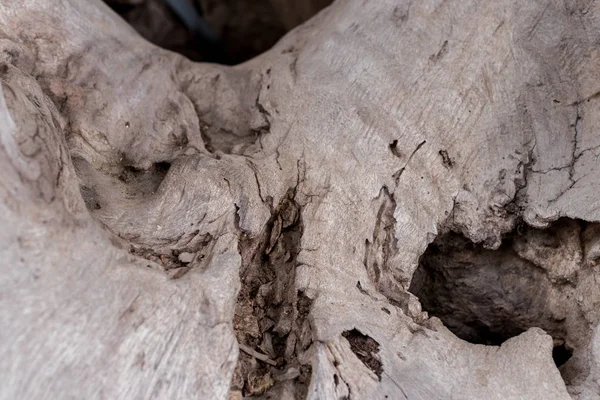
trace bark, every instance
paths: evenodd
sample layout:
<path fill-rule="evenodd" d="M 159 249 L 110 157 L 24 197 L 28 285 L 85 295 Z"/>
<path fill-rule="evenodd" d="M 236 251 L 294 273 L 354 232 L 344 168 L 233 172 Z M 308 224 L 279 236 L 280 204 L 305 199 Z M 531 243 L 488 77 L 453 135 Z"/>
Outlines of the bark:
<path fill-rule="evenodd" d="M 339 0 L 290 33 L 263 55 L 235 67 L 196 63 L 149 44 L 99 0 L 0 0 L 0 261 L 0 351 L 1 399 L 108 398 L 224 398 L 475 399 L 593 399 L 600 395 L 600 227 L 600 207 L 597 198 L 600 113 L 598 3 L 591 1 L 379 1 Z"/>

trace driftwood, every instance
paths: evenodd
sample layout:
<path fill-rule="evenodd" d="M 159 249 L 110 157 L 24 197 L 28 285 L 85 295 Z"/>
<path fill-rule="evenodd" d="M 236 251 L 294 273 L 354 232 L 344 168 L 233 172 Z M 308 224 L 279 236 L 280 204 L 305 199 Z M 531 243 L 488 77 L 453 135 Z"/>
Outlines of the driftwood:
<path fill-rule="evenodd" d="M 0 370 L 2 399 L 215 399 L 232 397 L 340 399 L 597 399 L 600 394 L 600 248 L 598 184 L 600 145 L 600 54 L 599 5 L 593 1 L 377 1 L 339 0 L 281 39 L 269 52 L 236 67 L 197 63 L 148 44 L 99 0 L 0 0 L 0 261 Z"/>

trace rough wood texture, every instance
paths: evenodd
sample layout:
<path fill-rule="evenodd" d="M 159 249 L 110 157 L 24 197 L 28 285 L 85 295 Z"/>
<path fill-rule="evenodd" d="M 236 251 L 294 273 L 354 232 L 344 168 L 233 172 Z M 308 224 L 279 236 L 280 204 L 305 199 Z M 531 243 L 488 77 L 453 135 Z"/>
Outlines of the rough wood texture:
<path fill-rule="evenodd" d="M 99 0 L 0 0 L 0 257 L 3 272 L 0 279 L 0 398 L 8 399 L 104 398 L 108 399 L 223 398 L 256 395 L 264 398 L 355 399 L 596 399 L 600 394 L 600 266 L 599 202 L 597 198 L 600 110 L 599 4 L 592 1 L 379 1 L 339 0 L 288 35 L 266 54 L 237 67 L 196 64 L 146 43 Z M 515 318 L 500 347 L 475 343 L 483 325 L 493 333 Z M 552 358 L 553 343 L 569 349 L 574 355 L 558 370 Z M 424 313 L 414 291 L 439 319 Z M 522 315 L 528 300 L 539 313 Z"/>

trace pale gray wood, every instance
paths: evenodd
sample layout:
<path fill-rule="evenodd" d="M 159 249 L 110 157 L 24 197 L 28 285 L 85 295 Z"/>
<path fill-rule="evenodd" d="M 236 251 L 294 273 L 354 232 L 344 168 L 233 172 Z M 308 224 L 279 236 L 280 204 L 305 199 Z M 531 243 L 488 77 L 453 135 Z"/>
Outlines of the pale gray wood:
<path fill-rule="evenodd" d="M 253 247 L 285 256 L 285 226 L 301 224 L 301 238 L 289 238 L 299 250 L 280 263 L 296 269 L 284 291 L 293 298 L 299 291 L 313 301 L 303 330 L 297 327 L 296 364 L 313 366 L 306 398 L 475 399 L 593 399 L 598 397 L 599 363 L 597 327 L 600 299 L 596 258 L 584 259 L 581 248 L 576 266 L 556 257 L 552 277 L 578 275 L 573 289 L 585 324 L 572 330 L 582 343 L 563 372 L 568 388 L 552 360 L 552 337 L 535 327 L 497 347 L 471 344 L 457 338 L 435 318 L 429 318 L 407 291 L 420 257 L 435 237 L 451 230 L 495 250 L 521 217 L 529 225 L 543 227 L 562 217 L 600 222 L 596 188 L 598 177 L 599 10 L 596 2 L 441 1 L 340 0 L 285 36 L 272 50 L 238 67 L 196 64 L 148 44 L 98 0 L 0 0 L 0 222 L 0 327 L 0 399 L 96 398 L 100 399 L 227 398 L 239 351 L 233 325 L 238 290 L 249 283 L 238 276 L 253 264 L 246 258 Z M 382 380 L 359 359 L 342 333 L 356 329 L 378 343 Z M 160 255 L 173 249 L 198 256 L 165 272 L 172 261 L 144 253 L 145 247 Z M 301 390 L 296 381 L 282 379 L 269 390 L 281 398 L 291 398 Z M 375 280 L 363 261 L 375 260 L 386 267 Z M 536 258 L 522 248 L 523 257 Z"/>

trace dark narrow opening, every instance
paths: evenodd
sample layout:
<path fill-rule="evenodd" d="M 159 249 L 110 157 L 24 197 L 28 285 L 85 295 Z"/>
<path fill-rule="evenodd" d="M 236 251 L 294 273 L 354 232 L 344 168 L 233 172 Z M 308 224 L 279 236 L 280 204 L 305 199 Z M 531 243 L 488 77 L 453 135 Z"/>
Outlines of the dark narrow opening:
<path fill-rule="evenodd" d="M 114 11 L 119 14 L 125 14 L 129 12 L 134 8 L 135 8 L 135 5 L 131 4 L 115 3 L 108 1 L 108 4 L 113 10 Z"/>
<path fill-rule="evenodd" d="M 240 231 L 239 247 L 242 261 L 240 272 L 241 287 L 239 291 L 233 321 L 233 326 L 236 337 L 242 349 L 249 348 L 254 349 L 269 359 L 258 362 L 246 352 L 242 351 L 238 359 L 232 382 L 232 389 L 241 392 L 246 398 L 261 395 L 267 398 L 272 395 L 271 388 L 278 385 L 270 377 L 295 370 L 297 371 L 290 379 L 298 398 L 306 398 L 312 366 L 298 357 L 311 346 L 312 338 L 309 316 L 313 300 L 302 291 L 296 289 L 294 283 L 297 263 L 296 258 L 299 252 L 303 229 L 301 207 L 294 199 L 296 189 L 289 189 L 285 198 L 271 209 L 271 217 L 265 226 L 261 236 L 251 237 Z"/>
<path fill-rule="evenodd" d="M 164 176 L 169 170 L 171 166 L 172 165 L 168 162 L 159 162 L 154 164 L 154 167 L 156 171 Z"/>
<path fill-rule="evenodd" d="M 345 331 L 341 334 L 349 342 L 351 349 L 362 362 L 377 375 L 378 379 L 381 380 L 381 376 L 383 372 L 383 364 L 378 354 L 380 346 L 379 343 L 369 336 L 362 333 L 356 329 Z"/>
<path fill-rule="evenodd" d="M 277 2 L 268 0 L 104 0 L 112 9 L 120 15 L 144 37 L 151 42 L 159 46 L 182 54 L 194 61 L 214 62 L 224 64 L 238 64 L 266 51 L 271 47 L 288 31 L 304 22 L 330 4 L 333 0 L 293 0 Z"/>
<path fill-rule="evenodd" d="M 162 182 L 165 178 L 171 166 L 170 162 L 156 162 L 150 169 L 146 170 L 139 169 L 135 167 L 127 165 L 123 167 L 123 168 L 117 177 L 120 181 L 128 185 L 131 197 L 141 195 L 146 196 L 155 194 Z"/>
<path fill-rule="evenodd" d="M 555 363 L 557 367 L 559 367 L 563 365 L 572 357 L 573 352 L 570 348 L 569 350 L 564 344 L 562 345 L 554 346 L 552 354 Z"/>

